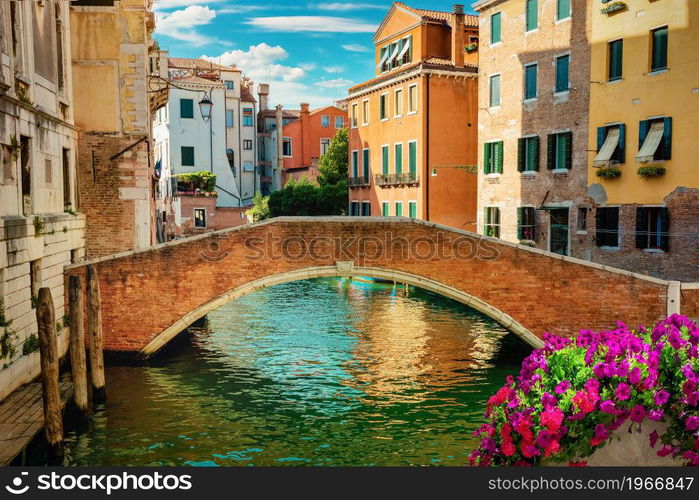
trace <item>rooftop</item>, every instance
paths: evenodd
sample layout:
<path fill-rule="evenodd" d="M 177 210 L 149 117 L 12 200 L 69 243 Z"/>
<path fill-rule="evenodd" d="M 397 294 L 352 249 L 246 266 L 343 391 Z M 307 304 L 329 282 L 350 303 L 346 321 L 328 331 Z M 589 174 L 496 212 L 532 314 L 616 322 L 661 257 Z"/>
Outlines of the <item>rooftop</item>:
<path fill-rule="evenodd" d="M 173 68 L 203 70 L 201 71 L 212 70 L 240 71 L 235 65 L 229 66 L 225 66 L 202 59 L 192 58 L 168 57 L 168 67 Z"/>
<path fill-rule="evenodd" d="M 452 12 L 421 9 L 413 8 L 401 2 L 395 2 L 394 4 L 425 19 L 438 22 L 442 22 L 449 25 L 451 21 Z M 466 14 L 464 17 L 464 24 L 468 27 L 478 27 L 478 16 Z"/>

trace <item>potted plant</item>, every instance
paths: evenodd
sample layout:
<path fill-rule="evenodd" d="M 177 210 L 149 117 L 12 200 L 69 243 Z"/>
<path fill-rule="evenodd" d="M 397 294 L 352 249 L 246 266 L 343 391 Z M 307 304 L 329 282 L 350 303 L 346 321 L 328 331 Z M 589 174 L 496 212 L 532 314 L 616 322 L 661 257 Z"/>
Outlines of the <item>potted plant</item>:
<path fill-rule="evenodd" d="M 647 178 L 655 177 L 664 175 L 666 171 L 665 167 L 654 165 L 645 165 L 638 168 L 637 172 L 639 176 Z"/>
<path fill-rule="evenodd" d="M 618 11 L 626 9 L 627 6 L 625 2 L 619 1 L 615 1 L 613 2 L 609 2 L 606 6 L 601 9 L 601 13 L 608 15 Z"/>
<path fill-rule="evenodd" d="M 608 167 L 602 167 L 597 170 L 596 175 L 601 178 L 608 179 L 612 179 L 617 178 L 621 176 L 621 171 L 618 167 L 610 166 Z"/>
<path fill-rule="evenodd" d="M 465 46 L 465 50 L 468 54 L 469 53 L 476 51 L 478 48 L 478 43 L 474 42 L 471 42 Z"/>

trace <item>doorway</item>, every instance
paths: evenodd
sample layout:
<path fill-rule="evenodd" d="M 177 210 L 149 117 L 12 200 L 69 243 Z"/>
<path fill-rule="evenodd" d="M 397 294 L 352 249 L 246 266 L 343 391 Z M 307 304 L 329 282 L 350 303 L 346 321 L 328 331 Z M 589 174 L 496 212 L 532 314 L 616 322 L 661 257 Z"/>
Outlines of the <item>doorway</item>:
<path fill-rule="evenodd" d="M 568 255 L 569 227 L 569 208 L 557 208 L 549 210 L 550 225 L 549 244 L 549 251 L 563 255 Z"/>

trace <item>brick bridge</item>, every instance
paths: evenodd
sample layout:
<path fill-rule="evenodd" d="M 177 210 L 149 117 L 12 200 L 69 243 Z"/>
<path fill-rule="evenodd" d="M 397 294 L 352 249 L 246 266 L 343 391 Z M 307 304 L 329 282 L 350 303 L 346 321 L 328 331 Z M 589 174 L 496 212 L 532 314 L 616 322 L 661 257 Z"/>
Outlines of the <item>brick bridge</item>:
<path fill-rule="evenodd" d="M 127 252 L 67 267 L 65 275 L 84 274 L 88 263 L 96 266 L 100 284 L 105 350 L 138 352 L 148 357 L 198 319 L 219 306 L 262 287 L 308 278 L 338 276 L 370 276 L 418 286 L 466 304 L 490 317 L 534 347 L 541 345 L 540 336 L 545 332 L 573 335 L 580 329 L 599 329 L 615 327 L 617 321 L 649 325 L 672 312 L 679 312 L 686 291 L 679 282 L 669 282 L 422 221 L 400 218 L 362 217 L 284 217 L 171 242 L 144 250 Z M 693 317 L 699 309 L 699 292 L 693 284 L 683 302 Z"/>

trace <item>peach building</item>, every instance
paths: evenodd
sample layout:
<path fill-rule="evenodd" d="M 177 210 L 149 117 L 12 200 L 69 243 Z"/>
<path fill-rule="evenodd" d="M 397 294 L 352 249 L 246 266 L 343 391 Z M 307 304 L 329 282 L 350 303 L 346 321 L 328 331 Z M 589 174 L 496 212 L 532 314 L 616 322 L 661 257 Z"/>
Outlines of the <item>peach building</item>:
<path fill-rule="evenodd" d="M 452 12 L 416 9 L 395 1 L 374 36 L 376 77 L 350 88 L 347 100 L 350 121 L 349 152 L 350 215 L 408 216 L 475 231 L 477 198 L 477 101 L 478 17 L 464 14 L 463 5 L 455 5 Z"/>
<path fill-rule="evenodd" d="M 318 177 L 318 160 L 328 149 L 335 134 L 347 125 L 347 112 L 333 105 L 310 110 L 308 103 L 301 103 L 297 118 L 282 126 L 282 186 L 289 180 L 304 177 L 313 180 Z"/>

